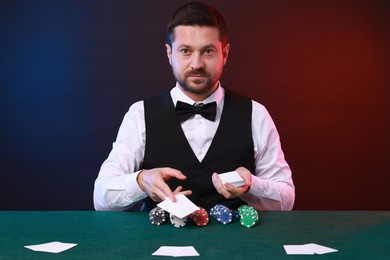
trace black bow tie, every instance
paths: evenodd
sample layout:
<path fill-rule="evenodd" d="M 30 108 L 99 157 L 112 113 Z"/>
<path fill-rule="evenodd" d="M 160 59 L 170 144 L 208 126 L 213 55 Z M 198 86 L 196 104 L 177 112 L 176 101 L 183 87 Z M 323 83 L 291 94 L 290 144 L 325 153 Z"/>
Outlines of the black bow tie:
<path fill-rule="evenodd" d="M 188 119 L 192 116 L 196 114 L 199 114 L 205 118 L 211 121 L 214 121 L 216 116 L 216 102 L 212 102 L 207 104 L 196 104 L 192 105 L 179 101 L 178 100 L 175 108 L 176 114 L 178 117 L 180 121 L 184 121 Z"/>

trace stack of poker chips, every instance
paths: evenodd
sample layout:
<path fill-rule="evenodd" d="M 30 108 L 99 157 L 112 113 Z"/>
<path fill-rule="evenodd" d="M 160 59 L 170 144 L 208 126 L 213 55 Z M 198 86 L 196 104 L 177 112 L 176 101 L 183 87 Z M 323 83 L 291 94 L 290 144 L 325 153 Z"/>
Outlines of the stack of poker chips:
<path fill-rule="evenodd" d="M 151 223 L 151 224 L 155 225 L 159 225 L 163 224 L 166 220 L 167 216 L 167 212 L 159 207 L 155 207 L 150 211 L 149 216 Z"/>
<path fill-rule="evenodd" d="M 247 227 L 252 227 L 258 223 L 259 219 L 258 212 L 252 207 L 248 205 L 241 205 L 238 209 L 238 213 L 240 216 L 240 222 L 242 226 Z"/>
<path fill-rule="evenodd" d="M 191 218 L 197 226 L 205 226 L 209 223 L 209 219 L 207 211 L 204 208 L 200 207 L 199 206 L 199 210 L 196 211 L 189 215 L 189 218 Z"/>
<path fill-rule="evenodd" d="M 239 207 L 237 211 L 231 210 L 227 207 L 223 205 L 217 204 L 210 210 L 210 215 L 216 218 L 219 222 L 223 224 L 227 224 L 231 223 L 234 217 L 239 217 L 240 219 L 240 224 L 245 227 L 252 227 L 257 224 L 259 220 L 258 213 L 254 208 L 248 205 L 243 205 Z"/>
<path fill-rule="evenodd" d="M 240 224 L 245 227 L 253 227 L 258 223 L 259 219 L 258 212 L 252 207 L 248 205 L 241 205 L 237 211 L 231 210 L 226 206 L 219 204 L 210 209 L 210 216 L 215 218 L 221 223 L 226 225 L 232 222 L 234 217 L 240 218 Z M 170 221 L 172 225 L 178 228 L 184 227 L 190 218 L 197 226 L 206 226 L 209 222 L 209 216 L 207 212 L 204 208 L 200 207 L 198 210 L 183 218 L 180 218 L 172 214 L 170 214 L 157 206 L 150 211 L 149 216 L 152 225 L 160 225 L 164 223 L 169 216 Z"/>
<path fill-rule="evenodd" d="M 220 204 L 218 204 L 213 207 L 213 208 L 210 209 L 210 215 L 217 219 L 220 223 L 224 224 L 228 224 L 232 222 L 233 218 L 238 216 L 237 212 L 229 209 L 228 207 Z"/>
<path fill-rule="evenodd" d="M 186 225 L 187 221 L 187 217 L 181 218 L 178 217 L 172 214 L 170 214 L 170 221 L 172 224 L 174 226 L 178 228 L 184 227 Z"/>
<path fill-rule="evenodd" d="M 208 224 L 209 220 L 208 214 L 206 210 L 204 208 L 200 207 L 199 206 L 199 210 L 196 211 L 186 217 L 182 218 L 180 218 L 172 214 L 169 214 L 169 218 L 172 225 L 178 228 L 184 227 L 187 223 L 187 218 L 192 219 L 193 222 L 198 226 L 205 226 Z M 155 207 L 150 211 L 149 216 L 152 225 L 159 225 L 163 224 L 166 220 L 168 216 L 168 213 L 162 209 L 158 207 Z"/>

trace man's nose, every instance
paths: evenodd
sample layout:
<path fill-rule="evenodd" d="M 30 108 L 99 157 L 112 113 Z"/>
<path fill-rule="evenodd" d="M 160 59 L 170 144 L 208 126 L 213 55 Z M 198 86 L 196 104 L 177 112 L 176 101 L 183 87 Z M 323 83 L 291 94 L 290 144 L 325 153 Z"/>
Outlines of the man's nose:
<path fill-rule="evenodd" d="M 204 63 L 200 54 L 196 53 L 193 56 L 191 63 L 191 69 L 196 70 L 204 67 Z"/>

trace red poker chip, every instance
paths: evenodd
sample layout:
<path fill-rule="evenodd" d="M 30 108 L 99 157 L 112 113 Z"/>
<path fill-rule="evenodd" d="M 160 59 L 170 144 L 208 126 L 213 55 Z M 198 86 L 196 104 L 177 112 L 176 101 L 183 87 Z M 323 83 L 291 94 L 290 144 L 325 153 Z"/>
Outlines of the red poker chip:
<path fill-rule="evenodd" d="M 208 214 L 206 210 L 204 208 L 200 207 L 198 208 L 201 208 L 188 216 L 194 221 L 194 223 L 198 226 L 205 226 L 208 224 L 209 220 Z"/>

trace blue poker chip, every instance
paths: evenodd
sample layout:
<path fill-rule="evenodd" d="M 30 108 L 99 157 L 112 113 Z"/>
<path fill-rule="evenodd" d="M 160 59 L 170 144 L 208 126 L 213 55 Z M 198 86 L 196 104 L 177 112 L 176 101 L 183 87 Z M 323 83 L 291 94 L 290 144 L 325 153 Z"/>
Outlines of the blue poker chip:
<path fill-rule="evenodd" d="M 240 216 L 238 212 L 234 210 L 231 210 L 232 216 L 233 218 L 238 217 Z"/>
<path fill-rule="evenodd" d="M 219 214 L 220 211 L 226 209 L 230 210 L 225 206 L 220 204 L 216 204 L 213 208 L 210 209 L 210 214 L 211 216 L 216 217 L 216 214 Z"/>
<path fill-rule="evenodd" d="M 213 207 L 213 208 L 210 209 L 210 215 L 217 219 L 220 223 L 224 224 L 228 224 L 232 222 L 233 218 L 236 214 L 226 206 L 220 204 L 218 204 Z"/>
<path fill-rule="evenodd" d="M 228 224 L 228 223 L 232 222 L 232 215 L 230 211 L 225 210 L 221 210 L 217 215 L 217 219 L 220 223 L 224 224 Z"/>

